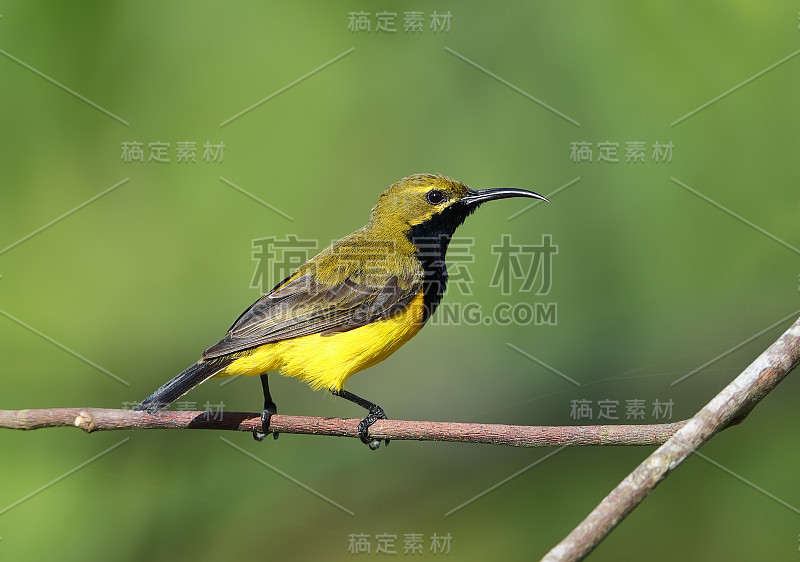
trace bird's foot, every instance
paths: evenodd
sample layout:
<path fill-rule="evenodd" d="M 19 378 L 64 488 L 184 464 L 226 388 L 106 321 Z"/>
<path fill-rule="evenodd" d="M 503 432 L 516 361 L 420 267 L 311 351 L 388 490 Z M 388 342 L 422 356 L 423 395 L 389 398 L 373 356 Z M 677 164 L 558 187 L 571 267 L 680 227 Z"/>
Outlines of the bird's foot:
<path fill-rule="evenodd" d="M 369 446 L 370 450 L 377 450 L 381 443 L 381 439 L 374 439 L 370 438 L 368 430 L 371 425 L 376 421 L 380 419 L 388 419 L 381 407 L 374 404 L 369 410 L 369 414 L 358 424 L 358 434 L 361 441 Z M 390 440 L 385 438 L 385 445 L 388 446 Z"/>
<path fill-rule="evenodd" d="M 277 414 L 277 408 L 274 403 L 262 410 L 261 419 L 261 429 L 253 429 L 253 436 L 255 440 L 259 442 L 263 441 L 266 436 L 269 432 L 269 426 L 272 415 Z M 272 432 L 274 439 L 278 439 L 279 433 L 274 431 Z"/>
<path fill-rule="evenodd" d="M 371 439 L 368 432 L 370 426 L 379 419 L 387 419 L 384 410 L 379 406 L 367 400 L 344 389 L 331 389 L 331 393 L 335 396 L 341 397 L 358 405 L 366 409 L 369 413 L 358 425 L 358 435 L 361 441 L 369 446 L 370 450 L 375 450 L 379 448 L 380 444 L 380 439 Z M 390 439 L 385 439 L 387 447 Z"/>

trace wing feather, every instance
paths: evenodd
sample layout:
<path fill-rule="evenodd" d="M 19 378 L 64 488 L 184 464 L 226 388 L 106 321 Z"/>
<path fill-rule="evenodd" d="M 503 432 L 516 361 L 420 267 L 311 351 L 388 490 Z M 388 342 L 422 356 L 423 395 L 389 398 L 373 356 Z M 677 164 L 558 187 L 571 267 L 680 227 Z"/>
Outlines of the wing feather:
<path fill-rule="evenodd" d="M 408 304 L 422 289 L 422 281 L 419 275 L 390 275 L 381 283 L 358 282 L 348 277 L 330 284 L 319 282 L 315 276 L 308 273 L 291 278 L 257 301 L 240 316 L 223 339 L 203 352 L 203 359 L 210 359 L 253 348 L 265 344 L 317 333 L 327 335 L 350 330 L 390 316 Z"/>

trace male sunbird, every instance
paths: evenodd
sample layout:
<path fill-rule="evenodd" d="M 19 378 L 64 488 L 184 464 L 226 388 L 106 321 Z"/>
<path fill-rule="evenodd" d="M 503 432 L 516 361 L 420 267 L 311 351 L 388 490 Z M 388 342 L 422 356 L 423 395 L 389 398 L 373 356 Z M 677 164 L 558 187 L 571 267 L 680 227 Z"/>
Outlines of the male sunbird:
<path fill-rule="evenodd" d="M 359 438 L 374 450 L 381 444 L 368 436 L 368 427 L 386 415 L 381 407 L 344 389 L 344 382 L 352 375 L 383 360 L 416 335 L 438 306 L 448 281 L 444 257 L 453 233 L 485 201 L 514 197 L 546 198 L 534 192 L 515 188 L 470 189 L 467 185 L 437 174 L 414 174 L 393 184 L 380 195 L 366 226 L 330 245 L 287 277 L 240 315 L 223 339 L 203 352 L 201 359 L 156 390 L 135 409 L 155 413 L 209 378 L 237 375 L 260 375 L 264 398 L 260 430 L 252 432 L 259 442 L 267 433 L 271 416 L 278 412 L 269 390 L 267 372 L 274 371 L 303 380 L 316 389 L 325 389 L 366 409 L 369 413 L 358 425 Z"/>

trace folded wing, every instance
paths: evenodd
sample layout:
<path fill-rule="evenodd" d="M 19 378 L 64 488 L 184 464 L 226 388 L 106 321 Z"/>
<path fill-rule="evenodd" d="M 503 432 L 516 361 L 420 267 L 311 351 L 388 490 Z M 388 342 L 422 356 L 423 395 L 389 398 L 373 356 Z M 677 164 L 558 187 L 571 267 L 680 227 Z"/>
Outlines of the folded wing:
<path fill-rule="evenodd" d="M 405 307 L 422 288 L 422 281 L 413 277 L 405 278 L 393 275 L 374 284 L 353 281 L 350 277 L 332 284 L 320 283 L 312 274 L 304 274 L 285 282 L 257 301 L 241 315 L 221 341 L 207 349 L 201 357 L 205 360 L 292 338 L 314 334 L 328 335 L 353 329 L 390 316 Z"/>

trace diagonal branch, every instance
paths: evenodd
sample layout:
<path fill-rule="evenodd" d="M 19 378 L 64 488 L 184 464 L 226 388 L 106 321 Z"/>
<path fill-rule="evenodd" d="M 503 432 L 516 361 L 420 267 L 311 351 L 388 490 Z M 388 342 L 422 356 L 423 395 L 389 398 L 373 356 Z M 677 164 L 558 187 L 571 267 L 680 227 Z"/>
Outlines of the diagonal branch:
<path fill-rule="evenodd" d="M 733 424 L 741 422 L 758 402 L 762 399 L 790 372 L 800 364 L 800 318 L 787 331 L 665 443 L 649 456 L 628 476 L 566 537 L 542 559 L 548 562 L 582 560 L 645 498 L 650 491 L 684 460 L 718 432 Z"/>
<path fill-rule="evenodd" d="M 666 424 L 641 425 L 575 426 L 513 426 L 509 425 L 393 420 L 379 420 L 370 427 L 370 436 L 376 439 L 449 441 L 533 447 L 604 445 L 657 445 L 664 442 L 687 422 L 682 421 Z M 260 413 L 229 412 L 218 414 L 199 411 L 167 411 L 152 415 L 144 412 L 119 409 L 80 408 L 52 408 L 54 409 L 0 410 L 0 428 L 29 430 L 50 427 L 79 427 L 86 431 L 136 429 L 208 429 L 250 432 L 261 427 Z M 357 426 L 360 419 L 324 418 L 280 415 L 276 414 L 271 417 L 270 430 L 279 433 L 307 434 L 358 438 Z"/>

